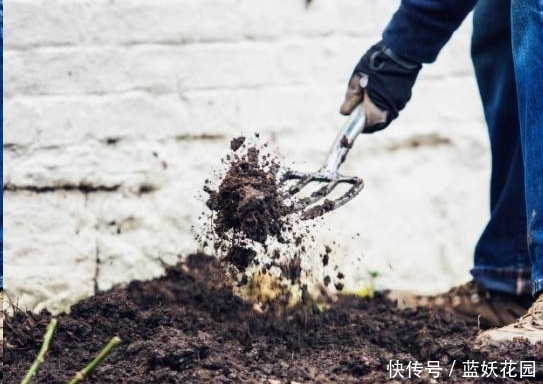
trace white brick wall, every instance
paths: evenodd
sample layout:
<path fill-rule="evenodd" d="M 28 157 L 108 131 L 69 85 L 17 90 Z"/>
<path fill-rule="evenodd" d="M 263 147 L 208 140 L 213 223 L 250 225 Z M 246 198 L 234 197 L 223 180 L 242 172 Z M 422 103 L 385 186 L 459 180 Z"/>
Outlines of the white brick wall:
<path fill-rule="evenodd" d="M 204 206 L 199 196 L 203 180 L 216 170 L 232 136 L 260 132 L 286 160 L 306 169 L 317 168 L 343 119 L 337 112 L 349 73 L 360 55 L 374 42 L 400 1 L 316 0 L 306 9 L 302 0 L 5 0 L 4 115 L 5 249 L 5 284 L 8 294 L 25 308 L 62 310 L 75 301 L 117 283 L 156 276 L 162 272 L 162 262 L 172 263 L 197 248 L 192 227 Z M 402 116 L 387 132 L 361 138 L 344 168 L 366 178 L 367 187 L 356 200 L 326 219 L 318 240 L 327 243 L 339 239 L 337 259 L 351 264 L 363 253 L 363 261 L 354 267 L 361 276 L 367 268 L 383 272 L 382 286 L 432 291 L 443 289 L 466 278 L 473 244 L 484 222 L 487 203 L 488 156 L 483 122 L 469 58 L 470 25 L 466 23 L 444 50 L 437 63 L 425 69 L 415 89 L 414 99 Z M 413 135 L 440 135 L 451 140 L 449 145 L 426 145 L 416 149 L 406 145 Z M 141 188 L 151 187 L 152 192 L 140 193 Z"/>

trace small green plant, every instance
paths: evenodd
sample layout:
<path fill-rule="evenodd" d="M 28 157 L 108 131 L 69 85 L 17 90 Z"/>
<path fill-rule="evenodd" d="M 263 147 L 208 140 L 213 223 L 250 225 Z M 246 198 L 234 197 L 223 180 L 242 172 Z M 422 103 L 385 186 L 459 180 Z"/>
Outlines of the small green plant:
<path fill-rule="evenodd" d="M 39 367 L 44 360 L 50 344 L 52 337 L 57 325 L 57 318 L 52 318 L 46 330 L 43 343 L 40 349 L 36 358 L 28 371 L 21 382 L 21 384 L 26 384 L 30 383 L 32 379 L 35 375 Z"/>
<path fill-rule="evenodd" d="M 344 294 L 354 295 L 359 297 L 364 298 L 368 297 L 369 298 L 373 297 L 374 293 L 375 293 L 377 284 L 376 285 L 376 280 L 380 277 L 380 273 L 378 271 L 370 270 L 367 272 L 367 276 L 366 283 L 362 287 L 358 289 L 350 290 L 343 291 Z"/>
<path fill-rule="evenodd" d="M 377 271 L 370 271 L 372 270 L 368 271 L 368 274 L 369 276 L 372 280 L 372 282 L 376 282 L 375 281 L 379 276 L 380 278 L 380 273 Z"/>
<path fill-rule="evenodd" d="M 95 357 L 88 365 L 81 370 L 77 372 L 75 376 L 71 380 L 68 384 L 76 384 L 81 382 L 109 355 L 116 346 L 120 344 L 121 340 L 118 336 L 114 336 L 108 343 Z"/>
<path fill-rule="evenodd" d="M 58 322 L 57 318 L 52 318 L 46 330 L 43 343 L 36 358 L 27 372 L 20 384 L 29 384 L 36 374 L 40 366 L 44 361 L 55 330 Z M 69 384 L 76 384 L 81 382 L 109 355 L 116 346 L 120 344 L 121 340 L 118 336 L 114 336 L 108 343 L 94 358 L 90 363 L 81 370 L 76 373 L 74 377 L 70 380 Z"/>
<path fill-rule="evenodd" d="M 323 313 L 327 308 L 326 304 L 321 302 L 317 302 L 313 304 L 313 307 L 316 313 Z"/>

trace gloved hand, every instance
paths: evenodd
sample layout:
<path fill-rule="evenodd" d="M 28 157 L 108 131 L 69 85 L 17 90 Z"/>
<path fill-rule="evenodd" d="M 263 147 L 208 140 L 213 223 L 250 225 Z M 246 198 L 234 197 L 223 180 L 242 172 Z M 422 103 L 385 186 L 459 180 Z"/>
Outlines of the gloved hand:
<path fill-rule="evenodd" d="M 356 66 L 351 77 L 344 101 L 339 111 L 345 115 L 349 115 L 364 98 L 370 99 L 364 102 L 367 119 L 366 127 L 364 133 L 371 133 L 385 128 L 394 119 L 398 116 L 399 111 L 403 109 L 411 97 L 411 91 L 422 65 L 400 57 L 380 42 L 369 49 Z"/>

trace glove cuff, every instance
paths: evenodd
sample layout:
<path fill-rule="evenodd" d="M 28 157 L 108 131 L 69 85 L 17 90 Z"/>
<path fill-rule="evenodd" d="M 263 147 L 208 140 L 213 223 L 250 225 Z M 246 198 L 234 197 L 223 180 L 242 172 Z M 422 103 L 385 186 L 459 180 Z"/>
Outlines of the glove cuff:
<path fill-rule="evenodd" d="M 419 71 L 422 66 L 421 63 L 418 63 L 404 58 L 397 54 L 383 43 L 381 43 L 383 48 L 382 47 L 382 52 L 392 60 L 402 67 L 408 70 L 415 70 Z"/>
<path fill-rule="evenodd" d="M 388 120 L 384 126 L 388 125 L 391 121 L 397 117 L 399 113 L 405 106 L 411 97 L 411 90 L 419 72 L 422 67 L 420 63 L 414 62 L 398 55 L 389 48 L 381 41 L 370 48 L 368 52 L 362 57 L 353 74 L 365 75 L 368 79 L 368 83 L 366 88 L 368 95 L 374 104 L 382 110 L 388 112 Z"/>

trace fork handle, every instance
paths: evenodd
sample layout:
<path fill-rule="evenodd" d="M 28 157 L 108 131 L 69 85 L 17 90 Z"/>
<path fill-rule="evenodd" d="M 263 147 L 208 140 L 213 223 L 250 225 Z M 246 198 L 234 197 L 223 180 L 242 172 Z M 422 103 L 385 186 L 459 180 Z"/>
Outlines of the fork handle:
<path fill-rule="evenodd" d="M 332 145 L 328 153 L 325 161 L 320 170 L 323 174 L 333 177 L 337 176 L 339 168 L 345 160 L 349 151 L 353 145 L 355 140 L 364 129 L 366 124 L 366 116 L 362 102 L 350 115 L 345 124 L 339 132 Z"/>

